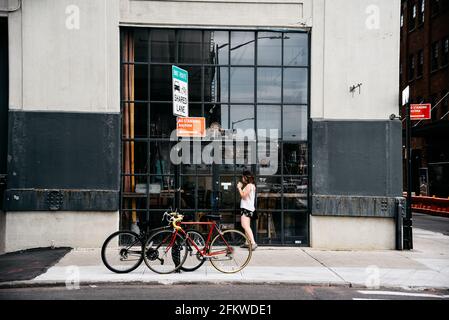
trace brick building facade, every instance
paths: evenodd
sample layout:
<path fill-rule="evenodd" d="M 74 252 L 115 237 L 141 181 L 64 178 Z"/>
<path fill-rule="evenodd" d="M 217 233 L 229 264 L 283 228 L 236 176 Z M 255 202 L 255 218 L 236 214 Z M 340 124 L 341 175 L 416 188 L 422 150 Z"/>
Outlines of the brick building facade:
<path fill-rule="evenodd" d="M 449 0 L 403 0 L 401 10 L 401 29 L 400 86 L 402 90 L 410 85 L 410 103 L 432 103 L 432 120 L 417 122 L 412 123 L 413 173 L 413 191 L 417 194 L 449 198 L 449 110 L 448 106 L 449 94 Z M 401 110 L 403 117 L 406 110 Z"/>

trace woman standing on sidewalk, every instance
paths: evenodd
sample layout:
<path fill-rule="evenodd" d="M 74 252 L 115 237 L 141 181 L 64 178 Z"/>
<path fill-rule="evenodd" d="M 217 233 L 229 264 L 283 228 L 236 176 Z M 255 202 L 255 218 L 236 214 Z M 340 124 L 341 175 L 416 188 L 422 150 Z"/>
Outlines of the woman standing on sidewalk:
<path fill-rule="evenodd" d="M 254 216 L 255 209 L 255 196 L 256 192 L 255 181 L 253 174 L 249 171 L 244 171 L 242 177 L 242 182 L 237 183 L 237 188 L 240 194 L 241 198 L 241 205 L 240 203 L 241 211 L 241 224 L 243 228 L 251 243 L 252 250 L 255 250 L 257 248 L 257 244 L 255 242 L 253 233 L 250 226 L 251 220 Z M 247 244 L 242 247 L 248 247 L 248 244 Z"/>

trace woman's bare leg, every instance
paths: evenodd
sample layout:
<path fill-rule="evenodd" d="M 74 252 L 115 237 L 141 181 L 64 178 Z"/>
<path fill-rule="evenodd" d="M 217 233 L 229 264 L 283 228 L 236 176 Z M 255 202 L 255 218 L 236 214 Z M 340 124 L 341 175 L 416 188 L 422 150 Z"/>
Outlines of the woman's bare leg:
<path fill-rule="evenodd" d="M 241 224 L 246 234 L 251 242 L 252 245 L 256 244 L 255 243 L 255 242 L 252 230 L 250 226 L 251 219 L 248 217 L 244 215 L 242 215 L 241 218 Z"/>

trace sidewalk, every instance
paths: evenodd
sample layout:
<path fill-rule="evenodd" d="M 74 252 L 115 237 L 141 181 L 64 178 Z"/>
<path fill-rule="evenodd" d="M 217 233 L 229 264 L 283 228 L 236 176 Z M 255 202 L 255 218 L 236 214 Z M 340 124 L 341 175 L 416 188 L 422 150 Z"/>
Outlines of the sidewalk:
<path fill-rule="evenodd" d="M 102 265 L 99 249 L 75 249 L 69 253 L 45 273 L 29 281 L 17 281 L 1 283 L 0 287 L 19 286 L 62 285 L 79 276 L 80 285 L 108 283 L 168 284 L 209 283 L 265 284 L 272 283 L 337 286 L 365 287 L 370 284 L 378 285 L 383 288 L 427 289 L 449 289 L 449 237 L 442 234 L 414 229 L 414 250 L 410 252 L 404 251 L 329 251 L 306 248 L 275 248 L 259 247 L 254 253 L 250 264 L 240 273 L 233 275 L 219 273 L 208 262 L 196 272 L 164 275 L 155 274 L 143 264 L 134 272 L 122 275 L 112 273 Z"/>

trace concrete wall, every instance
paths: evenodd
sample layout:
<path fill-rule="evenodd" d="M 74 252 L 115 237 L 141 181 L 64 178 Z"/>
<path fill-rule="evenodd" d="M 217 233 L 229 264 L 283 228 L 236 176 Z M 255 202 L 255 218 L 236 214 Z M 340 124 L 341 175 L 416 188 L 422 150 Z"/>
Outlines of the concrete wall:
<path fill-rule="evenodd" d="M 119 46 L 118 1 L 90 0 L 24 0 L 22 10 L 9 14 L 10 42 L 10 82 L 11 86 L 10 97 L 10 108 L 16 110 L 37 111 L 114 112 L 119 112 Z M 79 16 L 79 25 L 76 21 Z"/>
<path fill-rule="evenodd" d="M 258 27 L 300 27 L 304 25 L 310 25 L 311 21 L 313 1 L 309 0 L 302 1 L 298 0 L 270 0 L 266 1 L 254 0 L 239 0 L 235 1 L 221 0 L 210 1 L 208 0 L 193 0 L 175 1 L 171 0 L 157 1 L 144 1 L 120 0 L 120 22 L 123 24 L 137 24 L 171 26 L 178 26 L 182 25 L 193 26 L 215 26 L 236 27 L 240 26 L 245 27 L 251 26 Z"/>
<path fill-rule="evenodd" d="M 387 120 L 392 113 L 397 113 L 399 65 L 399 56 L 400 0 L 279 0 L 261 1 L 251 0 L 227 1 L 223 0 L 213 1 L 202 0 L 198 1 L 144 1 L 120 0 L 120 24 L 125 25 L 166 26 L 212 26 L 260 28 L 267 27 L 298 28 L 312 27 L 311 117 L 330 119 L 377 119 Z M 361 95 L 349 93 L 349 87 L 362 82 Z"/>
<path fill-rule="evenodd" d="M 15 212 L 11 213 L 4 213 L 0 219 L 0 230 L 7 230 L 0 242 L 0 249 L 2 249 L 2 243 L 4 251 L 0 253 L 9 252 L 31 248 L 45 247 L 49 247 L 53 245 L 57 247 L 74 247 L 89 248 L 93 247 L 97 248 L 101 247 L 107 236 L 118 230 L 119 224 L 119 216 L 118 212 L 106 212 L 102 213 L 96 212 Z"/>
<path fill-rule="evenodd" d="M 6 213 L 2 211 L 0 211 L 0 254 L 4 253 L 5 251 L 6 225 Z"/>
<path fill-rule="evenodd" d="M 326 153 L 318 150 L 324 146 L 312 142 L 312 170 L 314 179 L 312 179 L 313 209 L 324 194 L 316 187 L 336 180 L 343 188 L 328 190 L 325 194 L 336 200 L 332 202 L 336 207 L 338 217 L 331 212 L 319 212 L 319 215 L 312 215 L 310 225 L 311 246 L 315 248 L 338 249 L 394 249 L 396 237 L 394 219 L 375 217 L 355 217 L 363 213 L 340 212 L 338 206 L 342 195 L 347 195 L 341 190 L 352 188 L 351 196 L 362 196 L 362 202 L 369 203 L 379 194 L 370 182 L 372 177 L 385 182 L 384 196 L 391 197 L 391 203 L 395 203 L 394 197 L 400 197 L 400 186 L 393 185 L 396 180 L 400 185 L 402 179 L 401 174 L 401 130 L 378 130 L 366 139 L 361 135 L 345 140 L 344 137 L 357 132 L 357 128 L 369 128 L 375 121 L 386 122 L 391 114 L 397 114 L 398 104 L 400 5 L 400 0 L 313 0 L 311 83 L 311 117 L 314 123 L 328 123 L 321 131 L 317 130 L 313 132 L 313 136 L 324 136 L 333 134 L 328 128 L 334 126 L 339 127 L 342 132 L 340 136 L 332 136 L 345 148 L 335 148 L 335 155 L 348 158 L 346 163 L 337 163 L 329 156 L 332 145 Z M 359 169 L 363 169 L 363 176 L 371 178 L 363 179 L 353 173 L 353 164 Z M 387 148 L 381 148 L 375 152 L 369 146 L 380 142 L 386 144 Z M 349 87 L 361 83 L 361 89 L 351 93 Z M 392 125 L 385 122 L 385 128 L 399 128 L 400 123 Z M 384 164 L 380 168 L 372 165 L 376 162 Z M 358 142 L 367 148 L 356 148 Z M 353 120 L 353 125 L 349 126 L 347 120 Z M 372 212 L 368 215 L 379 215 L 379 212 Z"/>
<path fill-rule="evenodd" d="M 92 147 L 100 148 L 118 147 L 119 140 L 110 135 L 99 145 L 92 146 L 92 139 L 87 140 L 82 137 L 87 128 L 81 129 L 61 125 L 61 119 L 78 114 L 84 117 L 81 113 L 93 114 L 97 122 L 86 121 L 85 125 L 98 126 L 108 122 L 111 113 L 117 117 L 120 110 L 120 91 L 119 0 L 24 0 L 21 10 L 8 14 L 9 38 L 10 76 L 9 108 L 11 112 L 20 112 L 29 114 L 31 118 L 38 119 L 32 115 L 50 117 L 54 123 L 48 127 L 43 127 L 32 133 L 21 132 L 42 141 L 47 140 L 47 148 L 56 143 L 62 147 L 57 150 L 52 149 L 45 161 L 38 160 L 38 166 L 47 165 L 60 157 L 64 158 L 74 150 L 73 145 L 63 141 L 69 134 L 81 148 Z M 54 246 L 87 247 L 100 247 L 106 236 L 118 229 L 119 215 L 117 211 L 112 212 L 102 208 L 101 212 L 71 211 L 50 212 L 42 211 L 10 211 L 2 215 L 0 230 L 6 230 L 1 234 L 0 248 L 7 252 L 21 249 L 50 246 L 54 240 Z M 56 185 L 58 179 L 53 179 L 53 185 L 45 187 L 40 182 L 33 185 L 28 191 L 52 189 L 84 193 L 83 185 Z M 10 135 L 9 158 L 9 169 L 14 168 L 14 151 L 25 146 L 24 140 L 16 141 Z M 37 163 L 29 161 L 27 169 L 10 172 L 28 181 L 32 181 L 29 173 Z M 51 174 L 57 177 L 74 175 L 80 166 L 75 162 L 72 170 L 60 171 L 56 170 Z M 107 188 L 100 186 L 104 181 L 89 187 L 93 191 L 103 192 Z M 107 164 L 101 159 L 94 163 L 104 169 Z M 119 160 L 119 152 L 107 156 Z M 69 166 L 70 160 L 65 159 L 60 164 Z M 113 165 L 114 173 L 119 176 L 118 167 Z M 33 146 L 41 151 L 44 146 L 40 144 Z M 43 139 L 44 135 L 49 135 L 51 139 Z M 18 127 L 10 123 L 10 129 Z"/>
<path fill-rule="evenodd" d="M 317 249 L 336 250 L 395 250 L 395 223 L 394 219 L 388 218 L 347 217 L 324 217 L 312 216 L 310 221 L 311 225 L 311 233 L 310 238 L 312 247 Z"/>
<path fill-rule="evenodd" d="M 314 0 L 313 13 L 312 47 L 311 106 L 311 117 L 328 119 L 387 120 L 392 113 L 397 113 L 398 107 L 399 52 L 400 6 L 400 0 Z M 349 87 L 362 82 L 361 95 L 357 91 L 354 95 L 349 92 Z"/>

